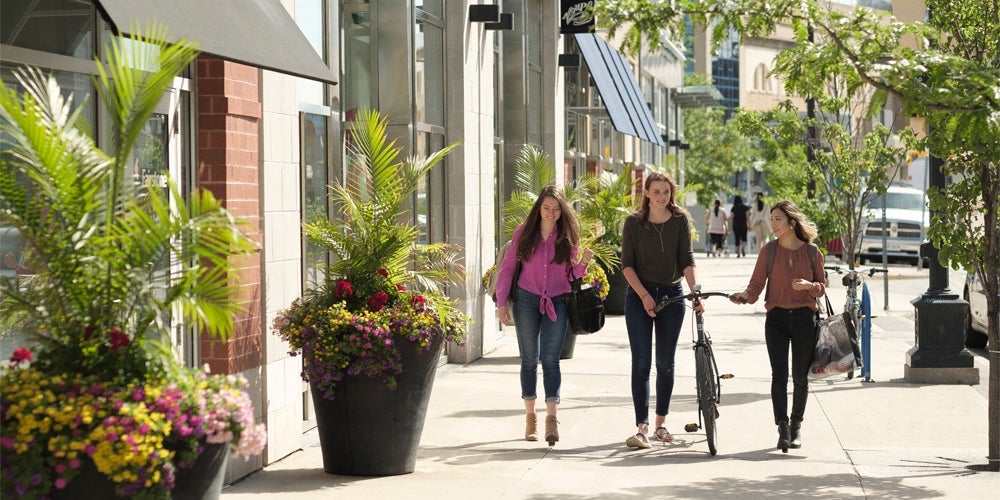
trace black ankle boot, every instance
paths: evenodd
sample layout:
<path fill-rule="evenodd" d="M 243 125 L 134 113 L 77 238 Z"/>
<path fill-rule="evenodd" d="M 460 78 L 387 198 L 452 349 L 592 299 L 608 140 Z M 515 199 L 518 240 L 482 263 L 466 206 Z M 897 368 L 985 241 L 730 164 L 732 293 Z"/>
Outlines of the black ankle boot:
<path fill-rule="evenodd" d="M 777 444 L 777 448 L 781 450 L 782 452 L 787 453 L 788 449 L 790 445 L 790 434 L 789 425 L 787 421 L 782 421 L 778 423 L 778 432 L 779 436 Z"/>
<path fill-rule="evenodd" d="M 789 433 L 790 441 L 790 448 L 796 449 L 801 448 L 802 444 L 800 431 L 801 427 L 800 424 L 792 424 L 790 427 L 790 435 Z"/>

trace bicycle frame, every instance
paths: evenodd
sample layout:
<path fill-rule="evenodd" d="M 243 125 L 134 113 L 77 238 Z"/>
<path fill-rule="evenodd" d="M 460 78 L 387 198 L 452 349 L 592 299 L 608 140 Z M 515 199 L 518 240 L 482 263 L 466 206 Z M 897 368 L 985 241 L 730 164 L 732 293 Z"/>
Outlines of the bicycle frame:
<path fill-rule="evenodd" d="M 687 432 L 693 432 L 701 428 L 705 429 L 707 442 L 711 456 L 717 454 L 717 433 L 716 420 L 719 416 L 718 407 L 721 400 L 721 379 L 732 377 L 720 375 L 711 345 L 711 337 L 705 329 L 703 315 L 696 312 L 695 320 L 696 330 L 693 336 L 693 349 L 695 354 L 696 368 L 696 389 L 699 419 L 698 424 L 689 424 L 684 427 Z M 711 296 L 721 296 L 729 298 L 729 294 L 718 292 L 693 292 L 686 295 L 662 299 L 654 308 L 655 314 L 668 305 L 686 300 L 697 302 Z"/>

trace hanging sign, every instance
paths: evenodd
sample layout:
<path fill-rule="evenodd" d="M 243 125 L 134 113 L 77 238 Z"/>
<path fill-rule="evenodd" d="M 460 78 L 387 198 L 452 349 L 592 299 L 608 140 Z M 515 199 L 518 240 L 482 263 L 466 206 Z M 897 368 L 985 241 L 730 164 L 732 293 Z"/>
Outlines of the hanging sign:
<path fill-rule="evenodd" d="M 560 33 L 568 34 L 571 33 L 589 33 L 594 31 L 594 20 L 591 9 L 595 0 L 561 0 L 561 22 Z"/>

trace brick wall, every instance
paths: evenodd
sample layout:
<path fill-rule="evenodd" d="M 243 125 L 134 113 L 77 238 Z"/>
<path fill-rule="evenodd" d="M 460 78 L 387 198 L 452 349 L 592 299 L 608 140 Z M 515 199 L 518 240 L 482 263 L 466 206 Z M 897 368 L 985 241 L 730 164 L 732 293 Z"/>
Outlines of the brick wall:
<path fill-rule="evenodd" d="M 262 246 L 260 198 L 260 125 L 262 113 L 259 88 L 259 72 L 257 68 L 202 56 L 198 61 L 197 150 L 199 187 L 211 191 L 229 211 L 244 222 L 244 233 Z M 235 328 L 233 337 L 226 342 L 202 334 L 201 346 L 202 362 L 209 364 L 213 373 L 237 373 L 262 365 L 262 327 L 261 312 L 262 273 L 260 251 L 250 255 L 232 258 L 239 272 L 233 281 L 233 293 L 244 309 L 234 318 Z"/>

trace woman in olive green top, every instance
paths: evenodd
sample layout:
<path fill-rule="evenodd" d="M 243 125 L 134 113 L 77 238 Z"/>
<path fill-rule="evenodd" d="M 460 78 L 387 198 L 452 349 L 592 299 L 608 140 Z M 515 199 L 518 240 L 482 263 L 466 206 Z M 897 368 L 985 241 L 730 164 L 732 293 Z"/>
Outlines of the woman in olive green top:
<path fill-rule="evenodd" d="M 652 348 L 654 325 L 656 341 L 656 390 L 657 394 L 654 438 L 664 442 L 673 441 L 673 437 L 664 425 L 672 393 L 674 378 L 674 358 L 685 311 L 685 303 L 676 303 L 654 314 L 653 309 L 661 298 L 680 296 L 683 292 L 681 281 L 686 280 L 690 289 L 699 289 L 690 236 L 690 215 L 675 202 L 676 186 L 669 176 L 658 171 L 647 175 L 644 185 L 644 198 L 640 209 L 627 218 L 623 227 L 622 254 L 623 273 L 629 284 L 626 294 L 625 315 L 631 353 L 631 386 L 637 432 L 626 440 L 626 445 L 633 448 L 650 448 L 647 437 L 649 421 L 648 415 L 650 394 L 649 380 L 652 361 Z M 695 308 L 699 313 L 703 308 L 698 304 Z"/>

